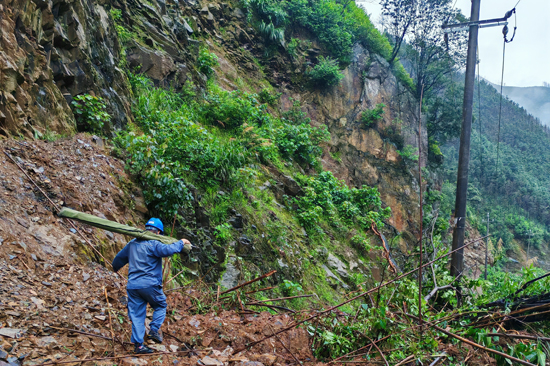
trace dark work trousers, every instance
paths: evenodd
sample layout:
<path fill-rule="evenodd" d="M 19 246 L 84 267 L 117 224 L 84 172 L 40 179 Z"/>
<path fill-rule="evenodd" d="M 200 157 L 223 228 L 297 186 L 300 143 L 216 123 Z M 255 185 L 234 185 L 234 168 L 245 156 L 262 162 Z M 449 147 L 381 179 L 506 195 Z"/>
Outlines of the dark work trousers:
<path fill-rule="evenodd" d="M 128 314 L 132 324 L 132 331 L 131 342 L 135 344 L 141 344 L 144 342 L 145 328 L 146 308 L 148 303 L 152 307 L 154 311 L 152 320 L 150 324 L 150 331 L 158 331 L 165 319 L 167 306 L 166 297 L 162 290 L 162 286 L 158 285 L 142 289 L 127 289 L 128 299 Z"/>

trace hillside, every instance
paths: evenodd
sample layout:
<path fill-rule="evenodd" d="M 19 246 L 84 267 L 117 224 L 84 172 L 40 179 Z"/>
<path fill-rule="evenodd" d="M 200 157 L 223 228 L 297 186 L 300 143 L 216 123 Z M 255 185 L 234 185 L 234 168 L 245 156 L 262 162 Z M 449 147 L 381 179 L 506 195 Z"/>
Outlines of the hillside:
<path fill-rule="evenodd" d="M 548 208 L 550 204 L 550 181 L 546 173 L 550 167 L 550 131 L 518 104 L 503 98 L 499 145 L 499 116 L 500 94 L 489 83 L 481 82 L 481 124 L 479 120 L 477 97 L 474 112 L 476 119 L 473 129 L 470 170 L 469 207 L 469 217 L 472 225 L 481 232 L 485 232 L 487 211 L 492 217 L 491 230 L 495 236 L 495 242 L 502 238 L 508 256 L 526 263 L 533 260 L 541 266 L 548 269 L 548 264 L 545 258 L 550 242 L 550 212 Z M 458 141 L 455 140 L 444 149 L 446 177 L 451 184 L 446 187 L 449 197 L 453 197 L 453 183 L 456 179 Z M 530 251 L 527 258 L 528 246 Z"/>
<path fill-rule="evenodd" d="M 480 279 L 480 270 L 456 280 L 448 275 L 448 190 L 434 161 L 444 161 L 433 132 L 434 118 L 423 118 L 434 104 L 420 108 L 419 90 L 399 60 L 392 58 L 392 42 L 373 27 L 366 12 L 351 0 L 148 1 L 58 1 L 4 0 L 0 5 L 0 87 L 0 121 L 4 159 L 0 201 L 4 214 L 0 227 L 5 236 L 0 246 L 3 297 L 0 301 L 0 363 L 23 365 L 77 364 L 198 364 L 212 366 L 279 366 L 300 363 L 311 365 L 330 361 L 395 364 L 438 361 L 447 364 L 493 364 L 520 359 L 543 365 L 547 356 L 541 343 L 488 336 L 494 317 L 503 317 L 502 327 L 512 327 L 518 310 L 524 323 L 545 321 L 547 304 L 525 309 L 515 291 L 530 280 L 537 284 L 520 293 L 544 301 L 550 280 L 534 267 L 519 273 L 505 273 L 496 265 L 487 281 Z M 188 239 L 197 247 L 188 255 L 175 255 L 164 261 L 164 289 L 168 296 L 168 318 L 161 329 L 168 338 L 152 359 L 131 357 L 130 322 L 125 313 L 124 279 L 113 274 L 109 262 L 130 238 L 60 219 L 55 213 L 64 206 L 141 228 L 148 217 L 161 217 L 169 236 Z M 479 224 L 472 220 L 465 263 L 477 269 L 484 261 Z M 509 207 L 520 201 L 529 181 L 502 169 L 503 179 L 515 179 L 507 194 Z M 435 113 L 439 136 L 457 134 Z M 546 326 L 534 332 L 530 326 L 519 333 L 545 336 Z M 475 339 L 460 349 L 452 340 Z M 543 225 L 548 215 L 543 209 L 536 218 Z M 536 204 L 543 206 L 547 197 L 542 192 Z M 452 166 L 453 153 L 450 146 L 446 161 Z M 426 321 L 418 332 L 417 314 Z M 528 170 L 544 186 L 545 178 Z M 512 130 L 505 143 L 513 146 Z"/>
<path fill-rule="evenodd" d="M 540 120 L 545 125 L 550 125 L 550 87 L 540 87 L 536 86 L 530 87 L 525 87 L 503 86 L 503 94 L 527 110 L 527 112 Z M 490 84 L 494 87 L 500 92 L 500 85 Z"/>

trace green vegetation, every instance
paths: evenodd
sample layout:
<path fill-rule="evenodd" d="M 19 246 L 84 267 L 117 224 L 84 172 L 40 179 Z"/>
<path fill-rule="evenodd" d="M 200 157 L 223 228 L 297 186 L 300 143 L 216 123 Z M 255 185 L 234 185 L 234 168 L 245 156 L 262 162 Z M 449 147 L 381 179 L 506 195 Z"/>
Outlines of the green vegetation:
<path fill-rule="evenodd" d="M 410 145 L 406 145 L 402 150 L 397 150 L 397 151 L 402 158 L 406 160 L 414 161 L 418 161 L 419 157 L 418 153 L 418 149 Z"/>
<path fill-rule="evenodd" d="M 96 97 L 89 94 L 75 96 L 73 99 L 72 104 L 77 124 L 77 128 L 81 131 L 86 131 L 100 133 L 105 123 L 109 123 L 111 119 L 110 115 L 106 111 L 106 104 L 102 97 Z"/>
<path fill-rule="evenodd" d="M 550 239 L 550 178 L 547 173 L 550 168 L 550 132 L 522 108 L 508 100 L 504 100 L 503 105 L 499 147 L 498 140 L 499 131 L 498 123 L 500 94 L 487 83 L 481 82 L 481 126 L 478 120 L 473 127 L 470 168 L 469 213 L 469 220 L 481 233 L 485 232 L 487 211 L 492 215 L 491 231 L 496 239 L 501 238 L 506 249 L 520 249 L 516 246 L 521 242 L 526 251 L 529 241 L 531 244 L 531 256 L 545 253 Z M 445 155 L 445 177 L 451 182 L 456 181 L 456 168 L 458 160 L 458 140 L 452 140 L 442 150 Z M 452 182 L 448 190 L 449 199 L 454 203 Z M 450 211 L 452 204 L 445 208 Z M 445 116 L 441 120 L 444 125 Z M 442 130 L 449 129 L 443 126 Z"/>
<path fill-rule="evenodd" d="M 320 87 L 329 87 L 338 84 L 344 76 L 340 71 L 337 61 L 327 57 L 320 56 L 319 61 L 309 73 L 309 77 L 310 77 L 313 84 Z"/>
<path fill-rule="evenodd" d="M 205 75 L 210 79 L 214 74 L 214 67 L 218 66 L 218 57 L 213 53 L 209 52 L 207 47 L 201 47 L 199 51 L 199 56 L 197 62 L 199 71 Z"/>
<path fill-rule="evenodd" d="M 347 187 L 344 182 L 340 181 L 330 172 L 323 172 L 314 177 L 302 176 L 298 177 L 301 184 L 306 187 L 304 195 L 291 201 L 298 206 L 298 218 L 303 227 L 311 234 L 322 233 L 321 228 L 318 224 L 322 219 L 330 221 L 330 225 L 343 231 L 356 226 L 366 231 L 370 229 L 372 222 L 379 227 L 384 227 L 383 221 L 390 217 L 391 211 L 389 207 L 384 209 L 377 189 L 364 186 L 360 189 Z"/>
<path fill-rule="evenodd" d="M 377 104 L 375 108 L 368 110 L 363 111 L 361 115 L 361 121 L 365 127 L 371 127 L 383 118 L 384 110 L 386 106 L 385 104 L 381 103 Z"/>
<path fill-rule="evenodd" d="M 353 1 L 327 0 L 243 0 L 244 6 L 250 11 L 251 19 L 266 41 L 284 45 L 284 40 L 294 29 L 305 28 L 317 37 L 323 47 L 326 54 L 338 60 L 341 66 L 345 66 L 351 62 L 352 47 L 358 41 L 371 52 L 379 54 L 388 61 L 392 58 L 392 47 L 387 39 L 374 27 L 364 9 L 360 7 Z M 414 89 L 414 82 L 399 62 L 391 62 L 391 69 L 404 86 Z M 296 39 L 291 37 L 287 50 L 291 58 L 295 58 L 296 49 L 298 44 Z"/>

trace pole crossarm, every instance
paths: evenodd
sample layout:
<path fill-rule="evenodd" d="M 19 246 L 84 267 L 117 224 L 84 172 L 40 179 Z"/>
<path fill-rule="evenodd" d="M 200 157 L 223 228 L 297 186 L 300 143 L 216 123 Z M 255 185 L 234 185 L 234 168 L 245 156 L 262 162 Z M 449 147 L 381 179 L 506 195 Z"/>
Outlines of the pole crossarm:
<path fill-rule="evenodd" d="M 484 20 L 480 20 L 461 23 L 455 24 L 446 24 L 442 25 L 442 29 L 446 30 L 446 32 L 452 31 L 456 31 L 467 30 L 473 26 L 478 26 L 478 28 L 490 27 L 494 26 L 505 25 L 509 24 L 506 22 L 516 11 L 515 7 L 513 9 L 507 12 L 504 17 Z"/>

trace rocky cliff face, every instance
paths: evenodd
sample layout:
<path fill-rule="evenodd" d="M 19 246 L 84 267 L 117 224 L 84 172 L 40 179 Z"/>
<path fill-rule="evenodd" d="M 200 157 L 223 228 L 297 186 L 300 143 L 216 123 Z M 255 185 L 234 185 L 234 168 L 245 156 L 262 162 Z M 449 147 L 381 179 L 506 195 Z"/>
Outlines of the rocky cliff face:
<path fill-rule="evenodd" d="M 302 98 L 309 115 L 316 124 L 327 124 L 331 133 L 331 140 L 325 151 L 323 158 L 324 166 L 352 186 L 370 185 L 378 187 L 384 203 L 392 209 L 392 216 L 389 222 L 395 234 L 401 233 L 401 244 L 415 241 L 414 237 L 418 236 L 419 206 L 417 165 L 404 160 L 398 152 L 398 148 L 408 145 L 418 148 L 418 107 L 411 93 L 402 87 L 391 73 L 386 62 L 377 55 L 373 55 L 357 44 L 353 51 L 352 63 L 344 71 L 345 76 L 340 85 L 332 90 L 309 93 L 304 96 L 288 93 L 295 98 Z M 381 103 L 385 104 L 384 117 L 373 126 L 365 126 L 361 119 L 362 112 Z M 422 134 L 422 152 L 421 160 L 424 167 L 427 157 L 427 135 L 424 127 Z"/>
<path fill-rule="evenodd" d="M 316 61 L 320 49 L 314 44 L 297 58 L 288 60 L 281 55 L 264 58 L 265 46 L 247 22 L 244 12 L 236 4 L 198 2 L 194 0 L 141 2 L 134 0 L 99 1 L 39 0 L 2 0 L 0 51 L 2 96 L 0 103 L 0 124 L 5 134 L 23 133 L 31 137 L 49 130 L 70 134 L 76 127 L 69 105 L 75 95 L 86 93 L 104 97 L 113 120 L 105 132 L 124 127 L 131 118 L 130 105 L 131 93 L 123 68 L 147 74 L 156 84 L 180 88 L 189 77 L 200 84 L 204 82 L 195 65 L 201 37 L 208 47 L 219 56 L 218 83 L 228 89 L 244 88 L 258 91 L 269 83 L 282 94 L 281 110 L 289 109 L 293 100 L 299 100 L 315 125 L 326 124 L 333 136 L 323 155 L 323 165 L 352 186 L 366 185 L 378 186 L 385 204 L 392 208 L 391 231 L 399 234 L 403 251 L 406 243 L 413 243 L 418 235 L 418 184 L 414 167 L 402 159 L 397 150 L 406 145 L 418 146 L 418 108 L 411 93 L 399 84 L 384 60 L 357 45 L 354 49 L 352 63 L 343 71 L 345 76 L 339 86 L 329 90 L 304 89 L 300 83 L 309 64 Z M 373 126 L 366 126 L 360 122 L 361 113 L 380 103 L 386 105 L 383 119 Z M 426 135 L 424 131 L 422 137 L 423 151 L 426 151 Z M 263 67 L 258 61 L 262 57 Z"/>

